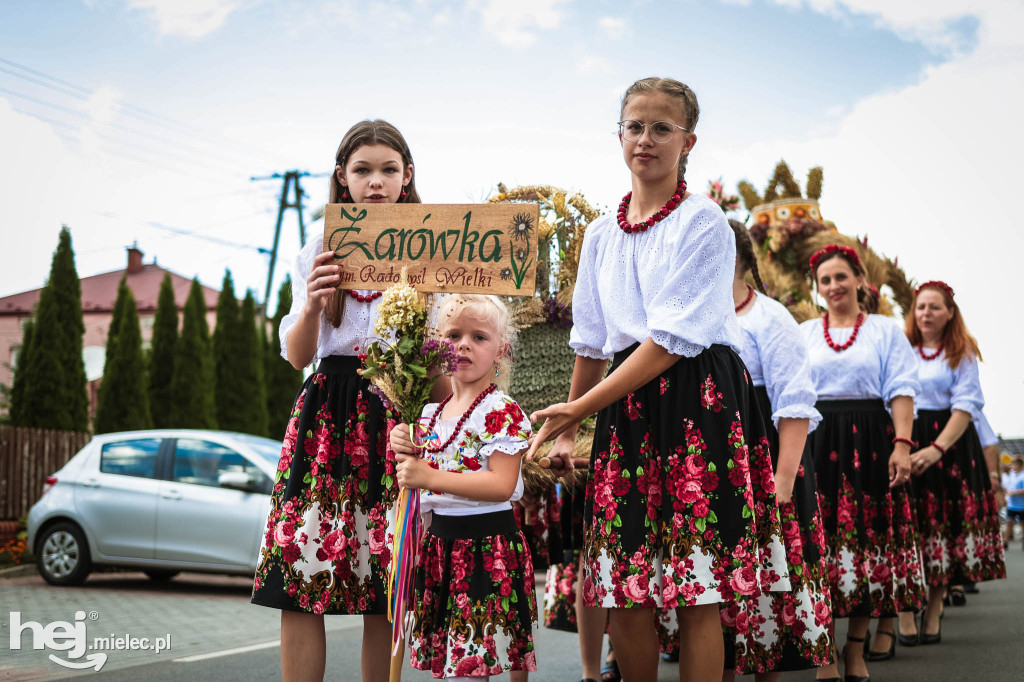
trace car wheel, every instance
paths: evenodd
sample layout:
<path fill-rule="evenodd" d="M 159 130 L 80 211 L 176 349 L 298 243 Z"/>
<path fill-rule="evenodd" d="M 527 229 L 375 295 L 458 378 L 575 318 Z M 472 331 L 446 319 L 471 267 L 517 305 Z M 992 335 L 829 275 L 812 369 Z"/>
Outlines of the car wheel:
<path fill-rule="evenodd" d="M 180 571 L 174 570 L 151 569 L 143 571 L 152 581 L 163 582 L 168 581 L 180 573 Z"/>
<path fill-rule="evenodd" d="M 49 527 L 38 543 L 37 564 L 41 576 L 50 584 L 61 586 L 70 586 L 83 584 L 91 569 L 91 559 L 87 543 L 83 532 L 75 523 L 62 522 Z"/>

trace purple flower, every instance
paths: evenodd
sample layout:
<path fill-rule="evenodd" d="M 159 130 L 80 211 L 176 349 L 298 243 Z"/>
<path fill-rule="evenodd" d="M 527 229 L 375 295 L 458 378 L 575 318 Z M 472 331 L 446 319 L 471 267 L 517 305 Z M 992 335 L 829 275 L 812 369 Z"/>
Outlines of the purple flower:
<path fill-rule="evenodd" d="M 570 307 L 560 304 L 553 296 L 544 302 L 544 309 L 546 316 L 547 322 L 559 329 L 564 329 L 572 326 L 572 319 Z"/>

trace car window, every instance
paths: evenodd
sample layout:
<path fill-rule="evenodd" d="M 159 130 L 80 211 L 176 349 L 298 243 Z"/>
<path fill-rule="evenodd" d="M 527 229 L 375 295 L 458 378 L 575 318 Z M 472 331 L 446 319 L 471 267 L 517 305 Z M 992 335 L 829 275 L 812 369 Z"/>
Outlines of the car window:
<path fill-rule="evenodd" d="M 219 476 L 226 472 L 251 472 L 261 484 L 266 477 L 258 468 L 239 453 L 227 446 L 209 441 L 197 439 L 179 438 L 177 442 L 173 470 L 173 480 L 178 482 L 218 487 Z"/>
<path fill-rule="evenodd" d="M 162 440 L 158 438 L 146 438 L 111 442 L 102 445 L 100 468 L 102 473 L 148 478 L 155 478 L 157 456 Z"/>
<path fill-rule="evenodd" d="M 261 457 L 265 460 L 276 465 L 281 457 L 282 447 L 281 441 L 275 441 L 267 438 L 242 434 L 233 434 L 234 438 L 240 441 L 249 447 Z"/>

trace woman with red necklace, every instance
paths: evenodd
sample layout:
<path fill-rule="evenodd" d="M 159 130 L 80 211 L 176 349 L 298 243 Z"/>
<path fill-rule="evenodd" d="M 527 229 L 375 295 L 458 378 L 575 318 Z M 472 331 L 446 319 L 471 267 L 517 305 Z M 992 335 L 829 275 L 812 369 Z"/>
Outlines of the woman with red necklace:
<path fill-rule="evenodd" d="M 532 448 L 547 439 L 558 438 L 548 457 L 570 468 L 575 432 L 583 418 L 598 413 L 584 508 L 583 603 L 609 609 L 609 626 L 623 679 L 633 681 L 657 679 L 658 651 L 654 609 L 676 608 L 680 626 L 680 678 L 705 680 L 721 678 L 724 655 L 718 604 L 757 592 L 789 589 L 766 432 L 750 381 L 738 353 L 742 342 L 732 300 L 735 239 L 720 208 L 707 197 L 687 192 L 684 177 L 687 156 L 694 147 L 699 107 L 692 89 L 673 79 L 649 78 L 635 82 L 623 96 L 618 136 L 632 185 L 615 215 L 599 218 L 586 229 L 573 301 L 574 325 L 569 342 L 576 355 L 569 400 L 533 414 L 531 422 L 545 421 Z"/>
<path fill-rule="evenodd" d="M 1006 577 L 998 513 L 983 449 L 971 419 L 980 415 L 984 400 L 978 377 L 978 361 L 982 360 L 975 338 L 968 332 L 950 286 L 941 281 L 929 281 L 916 288 L 911 313 L 906 316 L 906 336 L 915 348 L 921 387 L 913 437 L 919 448 L 911 455 L 925 575 L 928 586 L 928 600 L 918 638 L 912 614 L 901 614 L 900 641 L 906 645 L 939 643 L 940 629 L 944 591 L 958 589 L 965 582 L 979 582 Z"/>
<path fill-rule="evenodd" d="M 863 653 L 870 618 L 890 618 L 905 610 L 915 610 L 924 600 L 924 586 L 914 515 L 908 488 L 915 397 L 920 391 L 913 352 L 897 320 L 870 313 L 877 311 L 876 293 L 865 282 L 863 266 L 856 252 L 847 246 L 829 245 L 811 256 L 810 267 L 819 293 L 828 306 L 824 316 L 801 323 L 823 421 L 808 437 L 808 446 L 813 454 L 829 551 L 827 555 L 834 618 L 850 618 L 844 657 L 846 682 L 869 679 Z M 818 679 L 839 679 L 837 664 L 818 670 Z"/>

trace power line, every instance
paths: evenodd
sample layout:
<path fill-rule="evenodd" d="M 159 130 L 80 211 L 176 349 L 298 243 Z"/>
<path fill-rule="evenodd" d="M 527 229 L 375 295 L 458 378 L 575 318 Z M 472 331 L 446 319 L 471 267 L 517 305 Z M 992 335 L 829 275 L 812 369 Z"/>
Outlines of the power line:
<path fill-rule="evenodd" d="M 212 133 L 119 99 L 116 104 L 125 114 L 149 124 L 169 129 L 179 134 L 183 132 L 203 138 L 220 146 L 222 150 L 249 159 L 264 158 L 268 157 L 275 158 L 281 155 L 276 152 L 272 153 L 266 150 L 261 150 L 250 144 L 243 144 L 225 136 Z M 57 87 L 53 85 L 11 70 L 0 67 L 2 71 L 16 77 L 85 101 L 97 93 L 93 90 L 2 57 L 0 62 L 63 87 Z"/>
<path fill-rule="evenodd" d="M 94 213 L 102 217 L 119 220 L 130 220 L 155 229 L 183 236 L 199 239 L 220 245 L 237 249 L 254 250 L 261 253 L 266 250 L 256 246 L 222 239 L 198 233 L 194 231 L 162 224 L 157 221 L 134 219 L 111 212 L 94 211 Z M 261 211 L 256 214 L 265 213 L 265 211 Z"/>

